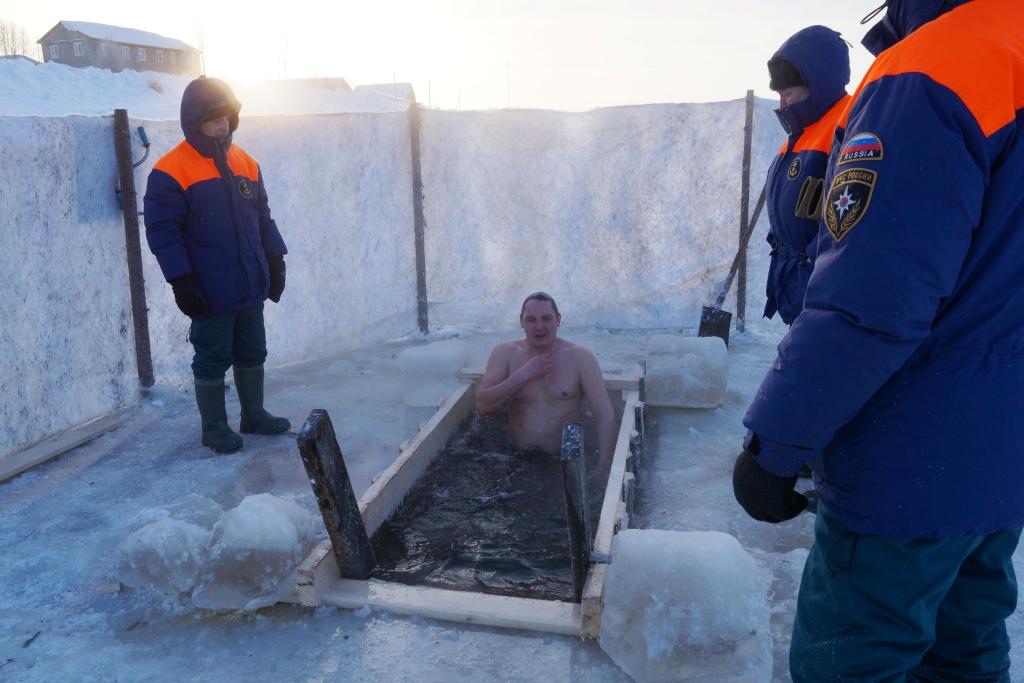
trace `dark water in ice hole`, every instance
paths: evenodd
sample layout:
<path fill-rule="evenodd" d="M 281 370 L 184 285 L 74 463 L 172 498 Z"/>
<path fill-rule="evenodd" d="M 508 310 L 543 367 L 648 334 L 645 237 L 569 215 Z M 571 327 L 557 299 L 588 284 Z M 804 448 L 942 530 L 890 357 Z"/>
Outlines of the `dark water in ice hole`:
<path fill-rule="evenodd" d="M 372 577 L 401 583 L 511 596 L 573 601 L 573 591 L 560 458 L 539 451 L 517 452 L 507 435 L 507 423 L 504 415 L 481 417 L 474 411 L 460 426 L 398 508 L 371 539 L 378 563 Z M 587 467 L 588 507 L 592 532 L 596 530 L 610 463 L 598 467 L 596 432 L 592 420 L 584 423 L 584 439 Z"/>

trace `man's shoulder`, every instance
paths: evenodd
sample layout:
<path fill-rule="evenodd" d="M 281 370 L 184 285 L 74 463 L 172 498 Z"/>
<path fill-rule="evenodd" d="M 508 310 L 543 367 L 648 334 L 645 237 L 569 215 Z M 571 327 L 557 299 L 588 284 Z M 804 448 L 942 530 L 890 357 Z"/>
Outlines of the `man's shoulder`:
<path fill-rule="evenodd" d="M 260 172 L 258 162 L 242 148 L 232 143 L 227 153 L 228 162 L 233 172 L 239 175 L 246 175 L 251 180 L 258 181 Z"/>

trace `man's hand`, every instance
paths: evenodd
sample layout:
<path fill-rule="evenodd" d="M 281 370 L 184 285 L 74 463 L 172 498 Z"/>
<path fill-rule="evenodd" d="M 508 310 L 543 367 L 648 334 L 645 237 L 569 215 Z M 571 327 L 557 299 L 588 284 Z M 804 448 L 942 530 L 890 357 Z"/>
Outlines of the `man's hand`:
<path fill-rule="evenodd" d="M 755 520 L 774 523 L 786 521 L 799 515 L 807 506 L 807 498 L 793 490 L 798 477 L 779 477 L 762 468 L 752 453 L 744 449 L 734 464 L 733 479 L 734 495 L 745 511 Z"/>
<path fill-rule="evenodd" d="M 268 258 L 269 264 L 269 280 L 270 278 L 268 298 L 273 302 L 278 303 L 285 288 L 286 274 L 286 268 L 283 256 L 273 256 Z"/>
<path fill-rule="evenodd" d="M 541 353 L 534 356 L 521 367 L 519 371 L 522 375 L 524 381 L 530 381 L 536 378 L 549 375 L 553 370 L 553 361 L 550 353 Z"/>
<path fill-rule="evenodd" d="M 193 273 L 188 273 L 168 281 L 172 288 L 176 305 L 186 315 L 190 317 L 199 317 L 207 315 L 208 311 L 207 303 L 200 289 Z"/>

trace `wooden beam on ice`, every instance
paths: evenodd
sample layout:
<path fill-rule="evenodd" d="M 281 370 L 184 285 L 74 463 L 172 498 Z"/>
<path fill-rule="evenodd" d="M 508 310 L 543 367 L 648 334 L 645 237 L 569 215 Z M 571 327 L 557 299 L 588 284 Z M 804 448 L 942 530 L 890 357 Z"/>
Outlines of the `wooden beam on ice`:
<path fill-rule="evenodd" d="M 4 481 L 86 443 L 120 426 L 131 408 L 124 408 L 105 416 L 100 417 L 78 426 L 54 434 L 31 446 L 0 458 L 0 482 Z"/>
<path fill-rule="evenodd" d="M 561 463 L 570 547 L 570 556 L 574 587 L 574 600 L 580 602 L 590 561 L 591 539 L 591 532 L 587 509 L 587 494 L 582 423 L 572 422 L 564 425 L 561 444 Z"/>
<path fill-rule="evenodd" d="M 349 578 L 367 578 L 376 565 L 376 562 L 329 415 L 325 409 L 315 409 L 310 413 L 297 438 L 300 454 L 319 506 L 337 563 L 340 575 Z"/>
<path fill-rule="evenodd" d="M 338 579 L 321 593 L 321 603 L 351 609 L 367 606 L 393 612 L 462 623 L 578 636 L 582 635 L 580 605 L 550 600 L 510 597 L 471 592 L 454 591 L 430 587 L 412 586 L 375 580 L 363 581 Z"/>

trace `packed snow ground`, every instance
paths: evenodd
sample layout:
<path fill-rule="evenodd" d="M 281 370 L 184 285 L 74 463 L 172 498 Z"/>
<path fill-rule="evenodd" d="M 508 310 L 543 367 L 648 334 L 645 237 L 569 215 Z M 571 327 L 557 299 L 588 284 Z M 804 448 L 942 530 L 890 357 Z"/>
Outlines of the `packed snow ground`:
<path fill-rule="evenodd" d="M 178 119 L 182 92 L 194 76 L 127 70 L 117 73 L 104 69 L 75 67 L 54 63 L 35 64 L 21 59 L 0 60 L 0 116 L 30 116 L 109 115 L 117 108 L 127 109 L 131 116 L 148 119 Z M 230 82 L 243 106 L 243 115 L 306 114 L 336 112 L 382 112 L 405 111 L 407 103 L 377 92 L 331 90 L 298 80 L 258 82 Z"/>
<path fill-rule="evenodd" d="M 140 590 L 116 589 L 114 548 L 127 536 L 137 513 L 196 492 L 228 510 L 250 495 L 296 496 L 313 506 L 293 436 L 247 438 L 243 452 L 219 457 L 197 444 L 198 419 L 190 393 L 157 387 L 121 428 L 0 486 L 0 668 L 0 678 L 12 681 L 208 680 L 399 681 L 628 681 L 626 676 L 596 643 L 572 638 L 463 626 L 369 610 L 307 609 L 279 604 L 254 613 L 210 612 Z M 767 598 L 771 616 L 774 682 L 788 681 L 786 656 L 800 571 L 811 540 L 813 518 L 807 513 L 791 523 L 775 526 L 749 520 L 732 499 L 730 472 L 743 432 L 741 417 L 773 355 L 782 327 L 758 322 L 749 333 L 735 336 L 729 352 L 729 391 L 724 407 L 708 410 L 650 410 L 646 454 L 640 477 L 637 521 L 641 527 L 685 531 L 721 531 L 735 536 L 773 581 Z M 268 405 L 300 425 L 314 406 L 330 410 L 357 494 L 363 491 L 433 410 L 403 406 L 399 353 L 417 340 L 390 344 L 273 371 L 267 384 Z M 563 335 L 591 346 L 604 366 L 629 365 L 642 358 L 649 332 L 610 333 L 588 329 L 563 331 Z M 471 364 L 481 365 L 494 342 L 515 335 L 511 333 L 463 335 Z M 1015 647 L 1013 681 L 1023 681 L 1024 619 L 1018 613 L 1009 624 Z M 1020 572 L 1024 558 L 1019 550 L 1014 560 Z M 232 392 L 228 413 L 238 415 Z"/>

